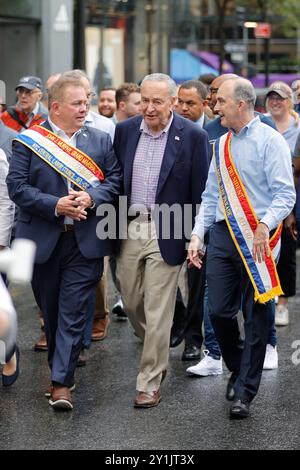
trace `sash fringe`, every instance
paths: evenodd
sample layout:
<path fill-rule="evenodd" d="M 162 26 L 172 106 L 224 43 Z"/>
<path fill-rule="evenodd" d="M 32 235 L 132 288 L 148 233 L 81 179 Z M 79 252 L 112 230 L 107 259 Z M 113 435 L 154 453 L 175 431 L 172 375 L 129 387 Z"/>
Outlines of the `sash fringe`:
<path fill-rule="evenodd" d="M 245 187 L 238 174 L 232 159 L 230 146 L 232 135 L 230 131 L 215 142 L 213 154 L 215 163 L 220 196 L 223 206 L 224 215 L 230 234 L 244 265 L 254 289 L 254 300 L 264 304 L 277 296 L 283 295 L 273 255 L 273 252 L 279 242 L 282 228 L 282 223 L 277 229 L 274 235 L 269 242 L 271 253 L 270 257 L 266 259 L 263 266 L 258 263 L 253 261 L 252 250 L 253 236 L 259 222 L 252 205 L 248 197 Z"/>
<path fill-rule="evenodd" d="M 257 301 L 260 303 L 264 304 L 269 301 L 273 299 L 277 296 L 279 296 L 284 295 L 284 294 L 280 286 L 276 286 L 278 287 L 275 287 L 269 291 L 262 294 L 260 294 L 257 292 L 255 292 L 255 296 L 254 298 L 255 302 Z"/>

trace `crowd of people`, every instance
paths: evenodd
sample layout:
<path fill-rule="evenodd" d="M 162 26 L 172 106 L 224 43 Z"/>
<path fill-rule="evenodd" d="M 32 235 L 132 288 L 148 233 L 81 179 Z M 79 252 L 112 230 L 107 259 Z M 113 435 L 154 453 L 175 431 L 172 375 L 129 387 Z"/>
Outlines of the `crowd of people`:
<path fill-rule="evenodd" d="M 51 75 L 43 86 L 40 77 L 24 76 L 16 84 L 16 104 L 4 108 L 0 116 L 0 175 L 1 201 L 0 249 L 8 248 L 13 238 L 25 238 L 35 241 L 37 248 L 31 287 L 39 310 L 41 336 L 33 347 L 37 351 L 48 351 L 50 382 L 45 394 L 54 409 L 73 410 L 76 368 L 87 364 L 91 342 L 105 339 L 109 331 L 110 318 L 107 297 L 107 278 L 109 269 L 117 297 L 111 312 L 120 320 L 130 321 L 135 335 L 141 339 L 142 351 L 136 385 L 134 408 L 151 408 L 157 406 L 162 398 L 161 385 L 167 374 L 170 348 L 185 342 L 181 360 L 194 363 L 187 368 L 187 376 L 211 376 L 223 374 L 223 363 L 230 373 L 225 396 L 231 402 L 230 418 L 248 418 L 251 403 L 258 391 L 263 369 L 278 368 L 276 327 L 289 324 L 288 299 L 296 294 L 297 219 L 300 222 L 300 210 L 296 200 L 300 167 L 300 79 L 289 86 L 281 81 L 271 84 L 266 94 L 265 113 L 255 112 L 255 91 L 250 81 L 233 74 L 203 77 L 177 85 L 167 74 L 155 73 L 145 76 L 139 84 L 123 83 L 117 88 L 104 88 L 99 92 L 97 113 L 90 108 L 94 95 L 90 80 L 81 69 Z M 12 344 L 3 356 L 3 385 L 11 386 L 18 379 L 20 354 L 17 344 Z M 187 294 L 177 286 L 180 274 L 187 282 Z M 106 218 L 109 210 L 114 210 L 115 218 Z M 121 208 L 125 201 L 125 216 Z"/>

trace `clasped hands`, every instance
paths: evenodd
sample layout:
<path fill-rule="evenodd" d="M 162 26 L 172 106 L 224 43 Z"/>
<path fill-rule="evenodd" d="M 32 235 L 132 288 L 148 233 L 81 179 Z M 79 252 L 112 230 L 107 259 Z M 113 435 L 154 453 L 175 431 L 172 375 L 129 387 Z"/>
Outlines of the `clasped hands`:
<path fill-rule="evenodd" d="M 87 212 L 85 209 L 92 206 L 93 202 L 91 196 L 87 192 L 83 191 L 76 191 L 70 187 L 69 191 L 69 195 L 63 197 L 58 200 L 56 207 L 56 212 L 58 216 L 67 216 L 71 218 L 76 221 L 86 220 L 87 216 Z"/>

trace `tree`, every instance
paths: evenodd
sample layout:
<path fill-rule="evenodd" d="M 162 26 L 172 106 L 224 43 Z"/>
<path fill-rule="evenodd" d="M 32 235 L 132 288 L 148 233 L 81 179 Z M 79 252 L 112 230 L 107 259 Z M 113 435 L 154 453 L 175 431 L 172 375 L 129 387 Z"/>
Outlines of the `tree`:
<path fill-rule="evenodd" d="M 236 2 L 236 3 L 242 6 L 247 6 L 248 11 L 258 13 L 258 20 L 263 22 L 267 21 L 269 15 L 281 17 L 280 27 L 284 36 L 290 37 L 288 36 L 294 37 L 298 27 L 299 27 L 300 7 L 300 3 L 299 0 L 240 0 Z"/>
<path fill-rule="evenodd" d="M 257 20 L 263 22 L 268 22 L 271 16 L 279 18 L 276 22 L 272 22 L 272 25 L 280 28 L 282 34 L 286 37 L 294 37 L 298 34 L 300 11 L 300 4 L 299 0 L 242 0 L 237 3 L 247 6 L 248 11 L 258 11 Z M 270 43 L 269 39 L 265 39 L 264 43 L 265 55 L 265 85 L 268 86 L 269 76 L 269 49 Z"/>
<path fill-rule="evenodd" d="M 224 45 L 225 38 L 224 35 L 224 25 L 226 13 L 228 6 L 231 2 L 231 0 L 215 0 L 215 2 L 218 18 L 218 25 L 217 25 L 219 33 L 219 55 L 220 59 L 219 64 L 219 73 L 222 74 L 223 72 L 223 64 L 225 56 Z"/>

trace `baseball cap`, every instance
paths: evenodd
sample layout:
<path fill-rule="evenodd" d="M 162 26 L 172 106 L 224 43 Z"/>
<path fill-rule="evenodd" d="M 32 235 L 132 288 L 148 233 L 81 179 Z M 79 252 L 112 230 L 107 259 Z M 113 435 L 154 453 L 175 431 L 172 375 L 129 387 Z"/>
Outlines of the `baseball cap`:
<path fill-rule="evenodd" d="M 20 78 L 19 82 L 16 88 L 16 90 L 20 87 L 27 88 L 25 89 L 32 90 L 36 88 L 37 88 L 42 91 L 42 81 L 39 77 L 33 76 L 27 76 Z"/>
<path fill-rule="evenodd" d="M 275 82 L 271 84 L 271 85 L 268 89 L 267 93 L 267 97 L 271 92 L 274 92 L 278 94 L 280 96 L 285 99 L 288 98 L 292 98 L 292 92 L 291 88 L 285 83 L 283 82 Z"/>

